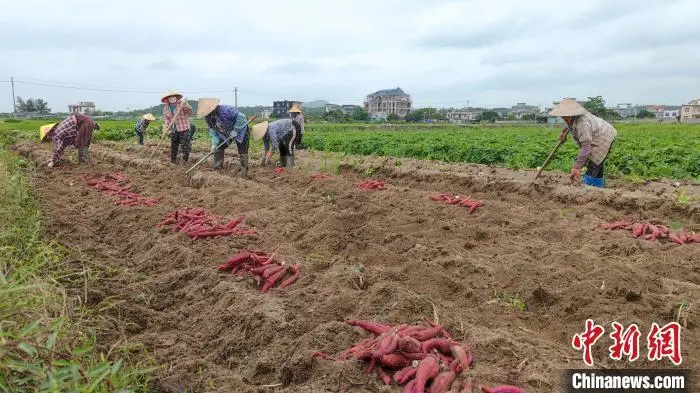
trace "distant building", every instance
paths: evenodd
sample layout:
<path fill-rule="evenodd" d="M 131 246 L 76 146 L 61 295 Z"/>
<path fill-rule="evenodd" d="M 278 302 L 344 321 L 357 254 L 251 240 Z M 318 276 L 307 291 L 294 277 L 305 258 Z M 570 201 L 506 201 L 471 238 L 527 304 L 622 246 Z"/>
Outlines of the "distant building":
<path fill-rule="evenodd" d="M 367 96 L 364 104 L 365 108 L 373 119 L 386 119 L 388 115 L 394 114 L 400 116 L 398 117 L 403 118 L 410 113 L 412 103 L 410 95 L 406 94 L 403 90 L 398 87 L 395 89 L 380 90 Z"/>
<path fill-rule="evenodd" d="M 69 110 L 69 113 L 76 114 L 90 115 L 96 113 L 95 104 L 92 102 L 78 102 L 68 106 Z"/>
<path fill-rule="evenodd" d="M 630 103 L 622 103 L 617 105 L 615 108 L 612 108 L 613 111 L 617 113 L 620 117 L 625 118 L 634 117 L 638 112 L 637 108 L 636 108 Z"/>
<path fill-rule="evenodd" d="M 482 114 L 483 110 L 478 109 L 474 108 L 465 108 L 467 109 L 455 110 L 449 110 L 446 115 L 447 120 L 453 123 L 465 123 L 478 120 Z"/>
<path fill-rule="evenodd" d="M 663 113 L 663 119 L 666 120 L 677 120 L 678 116 L 680 116 L 680 107 L 665 107 Z"/>
<path fill-rule="evenodd" d="M 539 106 L 528 105 L 525 103 L 517 103 L 516 105 L 512 106 L 508 114 L 508 115 L 512 115 L 517 119 L 521 119 L 525 115 L 535 115 L 539 114 L 540 110 Z"/>
<path fill-rule="evenodd" d="M 332 104 L 325 104 L 325 113 L 327 113 L 335 111 L 341 111 L 343 110 L 341 106 L 340 105 Z"/>
<path fill-rule="evenodd" d="M 650 105 L 645 108 L 645 109 L 655 115 L 656 119 L 663 119 L 664 115 L 665 106 L 663 105 Z"/>
<path fill-rule="evenodd" d="M 279 118 L 285 118 L 290 116 L 288 112 L 290 108 L 291 109 L 294 104 L 300 106 L 304 103 L 300 101 L 293 101 L 285 100 L 283 101 L 274 101 L 273 103 L 272 116 Z"/>
<path fill-rule="evenodd" d="M 358 105 L 342 105 L 342 109 L 346 114 L 350 115 L 354 113 L 357 109 L 362 109 L 362 106 Z"/>
<path fill-rule="evenodd" d="M 687 104 L 683 105 L 680 110 L 680 114 L 681 118 L 680 121 L 686 123 L 700 123 L 700 98 L 692 100 Z"/>

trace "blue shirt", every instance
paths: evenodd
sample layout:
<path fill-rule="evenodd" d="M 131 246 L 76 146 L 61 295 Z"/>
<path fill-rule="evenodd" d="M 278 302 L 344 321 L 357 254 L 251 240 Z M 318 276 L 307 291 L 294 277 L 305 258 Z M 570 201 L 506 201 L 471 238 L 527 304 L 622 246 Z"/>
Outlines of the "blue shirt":
<path fill-rule="evenodd" d="M 292 119 L 281 119 L 276 121 L 269 123 L 267 132 L 263 138 L 263 142 L 266 150 L 269 150 L 274 153 L 279 145 L 283 140 L 285 136 L 293 133 L 294 127 L 292 123 Z"/>
<path fill-rule="evenodd" d="M 235 140 L 239 143 L 243 143 L 247 130 L 246 124 L 247 120 L 245 115 L 232 106 L 224 105 L 219 105 L 209 114 L 204 118 L 208 126 L 210 134 L 212 138 L 212 145 L 217 146 L 229 138 L 234 131 L 235 133 Z"/>

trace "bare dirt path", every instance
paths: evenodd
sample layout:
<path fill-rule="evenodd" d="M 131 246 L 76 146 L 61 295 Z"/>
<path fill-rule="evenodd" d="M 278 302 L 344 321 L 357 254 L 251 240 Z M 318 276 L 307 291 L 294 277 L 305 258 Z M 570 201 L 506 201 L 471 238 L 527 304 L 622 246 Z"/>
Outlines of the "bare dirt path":
<path fill-rule="evenodd" d="M 93 165 L 62 171 L 37 170 L 32 181 L 45 204 L 47 232 L 85 258 L 112 266 L 116 272 L 90 293 L 96 302 L 111 296 L 124 302 L 119 307 L 120 323 L 103 338 L 109 342 L 144 343 L 165 367 L 158 384 L 164 390 L 267 392 L 365 392 L 388 391 L 353 361 L 344 365 L 311 359 L 312 351 L 340 352 L 364 335 L 343 323 L 348 317 L 409 324 L 436 315 L 459 338 L 471 343 L 475 364 L 469 373 L 482 384 L 520 384 L 529 392 L 552 392 L 560 377 L 560 369 L 582 367 L 581 354 L 571 348 L 571 337 L 583 330 L 585 320 L 590 317 L 610 331 L 610 322 L 638 323 L 644 339 L 653 321 L 663 325 L 674 320 L 680 303 L 691 305 L 681 312 L 683 367 L 697 369 L 700 340 L 696 308 L 700 293 L 700 244 L 678 245 L 633 239 L 627 232 L 596 232 L 596 224 L 621 218 L 683 223 L 687 230 L 700 230 L 697 205 L 678 206 L 671 184 L 636 190 L 598 190 L 562 185 L 554 174 L 542 185 L 532 186 L 518 173 L 475 166 L 459 172 L 415 167 L 416 162 L 378 166 L 371 161 L 338 165 L 339 175 L 315 181 L 302 169 L 277 175 L 251 161 L 251 181 L 211 172 L 206 164 L 189 180 L 181 168 L 148 161 L 139 151 L 116 151 L 113 145 L 91 147 Z M 287 289 L 260 295 L 251 280 L 217 272 L 216 265 L 245 247 L 277 251 L 286 261 L 303 263 L 302 279 Z M 155 227 L 169 212 L 184 206 L 197 206 L 228 217 L 243 214 L 259 235 L 196 241 Z M 148 197 L 164 196 L 164 202 L 151 208 L 114 206 L 113 199 L 88 187 L 79 174 L 125 171 L 136 191 Z M 486 204 L 471 215 L 463 208 L 432 202 L 428 196 L 444 192 L 470 196 Z M 370 166 L 372 177 L 387 182 L 387 191 L 361 191 L 354 186 Z M 601 338 L 594 352 L 596 363 L 606 367 L 630 367 L 607 357 L 608 340 Z M 39 163 L 47 160 L 50 146 L 19 144 L 16 149 Z M 302 155 L 297 160 L 302 168 L 318 167 L 321 160 Z M 634 367 L 670 367 L 668 360 L 653 363 L 641 358 Z"/>

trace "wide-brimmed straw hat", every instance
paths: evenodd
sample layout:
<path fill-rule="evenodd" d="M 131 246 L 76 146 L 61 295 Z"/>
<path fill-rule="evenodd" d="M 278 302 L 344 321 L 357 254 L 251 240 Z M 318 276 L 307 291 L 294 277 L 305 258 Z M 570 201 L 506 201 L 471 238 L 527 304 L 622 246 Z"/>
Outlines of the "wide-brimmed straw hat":
<path fill-rule="evenodd" d="M 40 140 L 42 141 L 46 140 L 46 138 L 50 130 L 58 124 L 56 123 L 51 123 L 53 124 L 44 125 L 40 127 Z"/>
<path fill-rule="evenodd" d="M 575 101 L 569 98 L 562 100 L 559 104 L 555 106 L 549 114 L 551 116 L 557 116 L 561 117 L 566 116 L 578 116 L 584 114 L 586 111 L 586 109 Z"/>
<path fill-rule="evenodd" d="M 216 98 L 200 98 L 198 101 L 197 111 L 196 118 L 202 118 L 206 116 L 216 109 L 220 102 L 220 99 Z"/>
<path fill-rule="evenodd" d="M 287 112 L 291 113 L 301 113 L 302 111 L 298 104 L 293 104 L 292 108 Z"/>
<path fill-rule="evenodd" d="M 265 121 L 257 124 L 252 127 L 251 135 L 252 134 L 254 140 L 259 140 L 263 138 L 268 129 L 269 121 Z"/>
<path fill-rule="evenodd" d="M 184 96 L 183 95 L 176 91 L 172 90 L 169 90 L 162 96 L 161 101 L 161 102 L 165 103 L 169 97 L 174 96 L 175 96 L 179 99 L 180 99 Z"/>
<path fill-rule="evenodd" d="M 143 119 L 150 121 L 154 121 L 157 119 L 151 113 L 147 113 L 142 116 Z"/>

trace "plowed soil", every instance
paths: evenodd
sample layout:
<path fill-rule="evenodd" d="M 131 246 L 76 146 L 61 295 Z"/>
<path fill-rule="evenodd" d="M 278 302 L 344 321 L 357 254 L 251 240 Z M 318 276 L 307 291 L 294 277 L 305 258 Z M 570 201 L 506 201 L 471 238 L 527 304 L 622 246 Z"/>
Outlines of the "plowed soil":
<path fill-rule="evenodd" d="M 439 168 L 418 161 L 396 165 L 345 164 L 327 180 L 313 180 L 308 169 L 321 166 L 321 161 L 302 154 L 296 159 L 300 168 L 279 175 L 251 160 L 251 179 L 239 179 L 230 171 L 214 173 L 207 162 L 189 178 L 182 167 L 151 161 L 143 150 L 104 144 L 91 147 L 92 164 L 82 167 L 68 161 L 68 170 L 50 170 L 39 165 L 31 179 L 44 204 L 47 233 L 86 259 L 113 267 L 114 273 L 89 290 L 94 303 L 107 298 L 123 302 L 114 312 L 121 322 L 102 338 L 102 344 L 144 343 L 163 367 L 155 387 L 168 392 L 355 392 L 400 391 L 382 386 L 374 376 L 365 376 L 363 366 L 351 361 L 344 364 L 310 358 L 313 351 L 337 353 L 366 335 L 342 322 L 350 317 L 399 324 L 436 318 L 473 349 L 474 365 L 468 372 L 478 384 L 516 384 L 533 393 L 557 391 L 562 369 L 583 367 L 582 355 L 571 347 L 572 336 L 583 331 L 585 319 L 592 318 L 607 330 L 594 349 L 595 365 L 610 368 L 672 368 L 670 361 L 651 362 L 646 359 L 646 336 L 653 321 L 662 325 L 677 320 L 682 324 L 683 368 L 699 369 L 698 300 L 700 296 L 700 244 L 679 245 L 635 239 L 627 232 L 596 231 L 597 224 L 622 219 L 682 224 L 686 230 L 700 231 L 698 204 L 678 205 L 668 181 L 632 190 L 621 188 L 600 190 L 568 185 L 564 175 L 547 174 L 536 186 L 529 183 L 533 174 L 468 165 Z M 217 272 L 216 266 L 243 248 L 274 250 L 287 262 L 303 264 L 301 279 L 288 288 L 261 294 L 250 279 Z M 230 218 L 242 214 L 259 235 L 197 240 L 156 227 L 170 211 L 193 205 Z M 164 202 L 152 207 L 114 206 L 114 199 L 89 188 L 80 174 L 125 171 L 136 192 L 148 197 L 164 196 Z M 610 323 L 638 324 L 642 332 L 641 359 L 633 364 L 608 358 Z M 428 196 L 442 192 L 470 196 L 486 204 L 471 215 L 463 208 L 431 201 Z M 15 148 L 39 164 L 48 161 L 50 146 L 25 143 Z M 371 178 L 386 181 L 387 191 L 361 191 L 354 186 L 371 172 Z"/>

